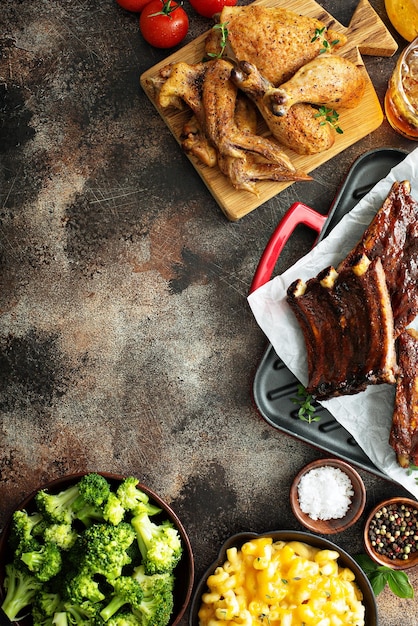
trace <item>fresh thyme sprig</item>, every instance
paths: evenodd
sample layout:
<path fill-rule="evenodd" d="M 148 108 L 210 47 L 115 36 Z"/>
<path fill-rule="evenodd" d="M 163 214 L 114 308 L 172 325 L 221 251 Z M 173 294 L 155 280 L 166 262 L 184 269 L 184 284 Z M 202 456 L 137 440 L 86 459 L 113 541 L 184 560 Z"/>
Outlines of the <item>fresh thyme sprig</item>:
<path fill-rule="evenodd" d="M 406 573 L 401 570 L 395 570 L 387 566 L 381 566 L 374 562 L 368 555 L 362 554 L 353 557 L 364 571 L 370 582 L 375 596 L 376 596 L 388 585 L 392 592 L 397 596 L 401 598 L 410 599 L 414 598 L 414 590 Z"/>
<path fill-rule="evenodd" d="M 407 469 L 407 475 L 412 475 L 413 472 L 418 471 L 418 466 L 412 464 L 411 463 Z M 418 476 L 415 477 L 415 481 L 418 485 Z"/>
<path fill-rule="evenodd" d="M 316 28 L 314 37 L 311 40 L 311 44 L 320 39 L 323 47 L 318 53 L 322 54 L 330 51 L 333 47 L 339 43 L 339 39 L 334 40 L 330 43 L 325 37 L 326 27 L 321 28 Z"/>
<path fill-rule="evenodd" d="M 318 110 L 314 117 L 319 118 L 323 117 L 324 118 L 320 123 L 320 125 L 330 124 L 338 134 L 343 134 L 343 131 L 338 124 L 339 115 L 338 112 L 325 106 L 321 106 Z"/>
<path fill-rule="evenodd" d="M 221 58 L 224 54 L 228 39 L 228 27 L 227 29 L 228 21 L 223 23 L 215 24 L 212 28 L 215 30 L 220 30 L 221 37 L 220 40 L 220 50 L 218 53 L 214 53 L 208 52 L 206 56 L 213 58 Z"/>
<path fill-rule="evenodd" d="M 320 420 L 319 416 L 315 414 L 316 408 L 314 404 L 314 399 L 312 395 L 307 392 L 305 387 L 300 383 L 297 388 L 297 397 L 291 398 L 291 401 L 295 404 L 299 405 L 298 415 L 299 419 L 308 423 L 316 422 Z"/>

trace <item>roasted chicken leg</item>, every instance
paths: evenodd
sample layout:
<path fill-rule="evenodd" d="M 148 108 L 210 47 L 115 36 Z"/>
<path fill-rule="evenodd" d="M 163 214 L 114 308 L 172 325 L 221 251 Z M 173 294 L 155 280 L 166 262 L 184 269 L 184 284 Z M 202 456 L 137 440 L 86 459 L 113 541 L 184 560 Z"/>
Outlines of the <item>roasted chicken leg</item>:
<path fill-rule="evenodd" d="M 335 140 L 335 132 L 331 126 L 323 123 L 323 118 L 318 116 L 317 109 L 307 104 L 297 104 L 291 107 L 286 116 L 280 117 L 275 114 L 271 105 L 271 96 L 275 93 L 276 89 L 272 83 L 264 76 L 258 70 L 254 65 L 246 61 L 242 61 L 231 70 L 231 79 L 239 89 L 243 91 L 257 106 L 271 133 L 283 145 L 289 147 L 299 154 L 313 154 L 321 152 L 331 147 Z"/>
<path fill-rule="evenodd" d="M 293 75 L 291 79 L 276 89 L 270 90 L 268 96 L 271 101 L 271 107 L 275 115 L 283 116 L 287 114 L 290 108 L 297 103 L 309 103 L 334 108 L 354 108 L 359 104 L 363 96 L 366 84 L 365 76 L 361 68 L 353 63 L 347 58 L 336 55 L 322 54 L 302 67 Z"/>

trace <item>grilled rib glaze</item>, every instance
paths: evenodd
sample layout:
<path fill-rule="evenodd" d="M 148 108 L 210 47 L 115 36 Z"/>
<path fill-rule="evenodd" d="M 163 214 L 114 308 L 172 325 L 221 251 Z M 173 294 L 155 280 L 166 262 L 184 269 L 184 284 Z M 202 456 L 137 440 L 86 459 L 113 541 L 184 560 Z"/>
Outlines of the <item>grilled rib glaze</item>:
<path fill-rule="evenodd" d="M 366 230 L 361 240 L 338 267 L 338 272 L 353 263 L 363 254 L 367 255 L 371 260 L 380 256 L 385 274 L 391 299 L 394 321 L 395 337 L 399 336 L 418 313 L 418 204 L 410 194 L 411 190 L 409 181 L 396 182 L 393 185 L 386 199 L 369 226 Z"/>
<path fill-rule="evenodd" d="M 397 385 L 395 397 L 395 403 L 389 442 L 395 451 L 398 462 L 402 467 L 407 467 L 411 464 L 418 466 L 418 332 L 409 328 L 398 337 L 398 353 L 399 373 L 397 379 Z"/>
<path fill-rule="evenodd" d="M 287 300 L 299 323 L 303 333 L 307 350 L 308 378 L 307 391 L 321 401 L 336 396 L 353 394 L 363 390 L 369 384 L 395 383 L 396 361 L 392 308 L 381 261 L 378 257 L 371 262 L 364 254 L 355 264 L 337 272 L 332 268 L 328 268 L 305 283 L 299 280 L 291 284 L 287 292 Z"/>

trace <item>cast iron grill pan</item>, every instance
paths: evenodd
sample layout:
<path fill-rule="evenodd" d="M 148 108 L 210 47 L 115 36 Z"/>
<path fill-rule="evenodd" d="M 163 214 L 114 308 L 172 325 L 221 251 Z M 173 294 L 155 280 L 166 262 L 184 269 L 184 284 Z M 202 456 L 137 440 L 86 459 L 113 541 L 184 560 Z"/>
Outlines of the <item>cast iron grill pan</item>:
<path fill-rule="evenodd" d="M 316 412 L 320 420 L 309 424 L 298 418 L 298 406 L 291 401 L 296 395 L 299 382 L 278 356 L 271 344 L 269 344 L 257 368 L 253 384 L 253 398 L 258 411 L 268 424 L 279 430 L 327 453 L 341 458 L 381 477 L 387 478 L 371 461 L 347 430 L 338 423 L 329 411 L 318 404 Z M 377 182 L 386 177 L 390 170 L 404 159 L 407 153 L 394 148 L 382 148 L 366 152 L 356 160 L 350 169 L 332 204 L 328 215 L 321 215 L 304 204 L 296 203 L 291 206 L 273 234 L 260 260 L 251 287 L 252 292 L 270 279 L 282 249 L 295 228 L 299 224 L 305 224 L 319 233 L 317 242 L 326 237 L 344 215 L 350 211 L 370 190 Z"/>

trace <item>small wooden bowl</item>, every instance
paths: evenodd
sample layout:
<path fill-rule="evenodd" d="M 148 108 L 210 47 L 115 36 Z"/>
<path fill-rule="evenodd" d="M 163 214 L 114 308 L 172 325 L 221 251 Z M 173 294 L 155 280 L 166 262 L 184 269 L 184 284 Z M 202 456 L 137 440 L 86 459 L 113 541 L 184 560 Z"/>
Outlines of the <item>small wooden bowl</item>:
<path fill-rule="evenodd" d="M 328 458 L 330 459 L 319 459 L 305 466 L 296 476 L 292 484 L 290 491 L 290 502 L 293 513 L 299 522 L 308 529 L 319 534 L 335 534 L 345 530 L 357 522 L 363 512 L 366 501 L 366 492 L 364 484 L 358 472 L 352 468 L 349 464 L 341 460 Z M 339 469 L 349 477 L 354 493 L 351 498 L 351 502 L 347 512 L 343 518 L 324 520 L 319 519 L 315 520 L 301 510 L 299 502 L 298 487 L 302 477 L 310 471 L 322 467 L 331 467 Z M 332 499 L 332 492 L 330 496 Z"/>
<path fill-rule="evenodd" d="M 364 543 L 367 554 L 376 562 L 380 565 L 388 566 L 393 569 L 400 570 L 408 569 L 418 565 L 418 541 L 415 539 L 411 539 L 417 547 L 417 551 L 410 553 L 408 559 L 398 558 L 394 559 L 379 553 L 374 549 L 370 535 L 370 529 L 372 521 L 378 512 L 383 508 L 394 508 L 395 510 L 403 505 L 418 511 L 418 501 L 403 497 L 394 497 L 381 502 L 375 506 L 369 515 L 366 521 L 364 531 Z M 415 517 L 418 521 L 418 513 Z M 418 535 L 417 529 L 414 535 Z M 415 523 L 415 529 L 417 528 Z"/>

